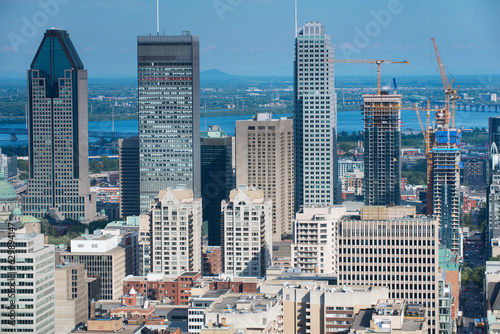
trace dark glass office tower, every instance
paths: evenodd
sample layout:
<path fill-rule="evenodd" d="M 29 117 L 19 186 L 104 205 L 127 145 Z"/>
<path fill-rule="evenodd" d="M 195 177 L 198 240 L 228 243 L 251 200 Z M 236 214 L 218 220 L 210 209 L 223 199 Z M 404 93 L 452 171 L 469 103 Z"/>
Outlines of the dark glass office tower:
<path fill-rule="evenodd" d="M 233 179 L 232 158 L 233 137 L 228 136 L 216 126 L 201 133 L 201 184 L 203 216 L 203 221 L 208 221 L 208 244 L 212 246 L 220 246 L 221 240 L 221 204 L 222 200 L 228 197 L 230 192 L 234 188 Z"/>
<path fill-rule="evenodd" d="M 140 214 L 140 183 L 139 160 L 139 137 L 129 137 L 131 138 L 121 139 L 118 141 L 119 149 L 119 156 L 120 200 L 120 217 L 124 217 L 138 215 Z"/>
<path fill-rule="evenodd" d="M 84 217 L 88 220 L 96 216 L 95 198 L 90 192 L 90 184 L 88 172 L 88 140 L 87 73 L 66 31 L 54 29 L 47 30 L 28 72 L 28 120 L 30 173 L 28 181 L 27 195 L 23 199 L 23 210 L 28 214 L 41 217 L 49 210 L 54 210 L 64 217 L 74 219 Z"/>
<path fill-rule="evenodd" d="M 180 36 L 138 36 L 138 86 L 140 177 L 141 211 L 148 211 L 151 200 L 158 197 L 159 190 L 169 187 L 173 189 L 180 185 L 193 190 L 195 197 L 200 197 L 200 131 L 199 40 L 198 36 L 191 36 L 189 32 L 185 32 Z"/>

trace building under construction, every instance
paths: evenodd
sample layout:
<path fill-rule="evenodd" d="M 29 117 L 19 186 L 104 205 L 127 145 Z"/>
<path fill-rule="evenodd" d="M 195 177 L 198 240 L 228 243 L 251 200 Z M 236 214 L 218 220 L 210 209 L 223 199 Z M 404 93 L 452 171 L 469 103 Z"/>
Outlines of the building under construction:
<path fill-rule="evenodd" d="M 365 205 L 375 206 L 400 205 L 401 201 L 400 187 L 401 169 L 400 160 L 401 138 L 400 124 L 401 104 L 401 95 L 391 95 L 386 91 L 380 91 L 380 93 L 375 95 L 363 95 L 364 103 L 363 113 L 364 117 L 364 201 Z"/>
<path fill-rule="evenodd" d="M 428 186 L 427 201 L 427 213 L 436 217 L 440 225 L 440 243 L 449 249 L 455 251 L 460 252 L 461 247 L 460 232 L 460 149 L 461 131 L 456 129 L 446 129 L 438 128 L 428 130 L 430 149 L 427 155 L 427 182 Z"/>

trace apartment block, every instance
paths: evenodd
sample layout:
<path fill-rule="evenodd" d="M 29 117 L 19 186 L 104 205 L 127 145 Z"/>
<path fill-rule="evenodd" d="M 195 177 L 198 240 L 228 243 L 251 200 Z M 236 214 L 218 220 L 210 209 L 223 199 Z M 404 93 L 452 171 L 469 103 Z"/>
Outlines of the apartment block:
<path fill-rule="evenodd" d="M 236 185 L 246 184 L 254 186 L 264 191 L 265 197 L 272 200 L 272 224 L 273 240 L 280 241 L 283 236 L 292 234 L 292 222 L 294 215 L 294 171 L 293 120 L 288 118 L 272 119 L 272 113 L 258 113 L 252 120 L 236 122 Z"/>
<path fill-rule="evenodd" d="M 284 333 L 293 333 L 302 334 L 309 333 L 314 334 L 327 333 L 348 333 L 350 325 L 352 324 L 354 317 L 361 309 L 374 307 L 379 299 L 387 298 L 389 293 L 386 287 L 367 286 L 363 287 L 354 286 L 344 287 L 332 286 L 313 283 L 290 283 L 282 287 L 283 303 L 283 323 Z"/>
<path fill-rule="evenodd" d="M 389 290 L 389 299 L 403 299 L 410 303 L 419 303 L 424 309 L 429 321 L 429 328 L 433 331 L 437 331 L 438 271 L 439 237 L 437 220 L 430 218 L 410 218 L 406 217 L 383 220 L 374 219 L 362 220 L 357 216 L 353 216 L 343 219 L 339 224 L 338 233 L 339 255 L 339 272 L 338 279 L 340 285 L 364 285 L 387 286 Z"/>
<path fill-rule="evenodd" d="M 231 274 L 235 276 L 254 276 L 261 277 L 265 276 L 267 267 L 270 266 L 272 257 L 272 201 L 266 198 L 263 190 L 251 189 L 243 185 L 236 189 L 231 191 L 228 199 L 222 201 L 221 206 L 223 225 L 222 260 L 223 272 L 227 274 Z"/>
<path fill-rule="evenodd" d="M 139 265 L 138 267 L 139 275 L 146 276 L 150 271 L 150 265 L 151 245 L 152 241 L 151 234 L 151 216 L 148 214 L 143 214 L 139 216 Z"/>
<path fill-rule="evenodd" d="M 209 246 L 203 248 L 202 253 L 202 274 L 205 276 L 212 276 L 220 274 L 222 271 L 222 255 L 220 246 Z"/>
<path fill-rule="evenodd" d="M 55 271 L 55 314 L 57 315 L 55 319 L 55 334 L 66 334 L 73 330 L 78 323 L 85 323 L 88 318 L 88 289 L 86 281 L 87 273 L 82 263 L 61 263 L 56 266 Z"/>
<path fill-rule="evenodd" d="M 297 213 L 293 223 L 294 227 L 292 249 L 292 268 L 300 268 L 301 272 L 314 273 L 337 274 L 337 248 L 337 227 L 339 221 L 346 213 L 346 208 L 341 206 L 333 207 L 313 207 L 305 206 Z"/>
<path fill-rule="evenodd" d="M 401 173 L 400 155 L 401 143 L 400 118 L 401 108 L 401 95 L 389 95 L 387 91 L 382 91 L 380 95 L 363 95 L 364 103 L 363 107 L 364 121 L 364 205 L 400 205 L 401 201 L 400 185 Z"/>
<path fill-rule="evenodd" d="M 54 276 L 55 264 L 54 245 L 44 245 L 44 236 L 40 234 L 17 234 L 11 239 L 11 232 L 0 232 L 0 277 L 3 287 L 0 291 L 3 312 L 0 313 L 1 332 L 9 333 L 34 333 L 55 334 L 55 307 L 54 300 L 55 296 L 54 289 L 55 285 Z M 14 250 L 15 260 L 12 268 L 9 262 L 10 257 L 9 250 Z M 14 319 L 9 316 L 13 313 L 6 308 L 13 303 L 16 307 L 14 311 Z M 15 326 L 11 325 L 11 320 L 15 320 Z M 10 286 L 15 293 L 13 297 Z M 11 247 L 14 241 L 14 248 Z"/>
<path fill-rule="evenodd" d="M 440 242 L 451 250 L 461 254 L 462 244 L 460 229 L 460 157 L 461 153 L 460 148 L 461 130 L 449 129 L 447 130 L 437 130 L 429 133 L 429 139 L 433 144 L 432 149 L 428 155 L 428 178 L 427 215 L 433 215 L 437 218 L 440 225 Z"/>
<path fill-rule="evenodd" d="M 151 234 L 152 242 L 150 250 L 150 268 L 152 273 L 158 273 L 169 275 L 177 276 L 187 271 L 201 271 L 201 262 L 202 240 L 201 236 L 202 220 L 202 198 L 194 198 L 193 190 L 184 188 L 180 186 L 175 189 L 168 188 L 160 191 L 158 199 L 151 202 Z"/>
<path fill-rule="evenodd" d="M 126 249 L 120 246 L 118 236 L 85 235 L 85 234 L 80 237 L 71 240 L 71 251 L 65 251 L 60 253 L 61 257 L 71 263 L 75 262 L 84 264 L 86 270 L 89 276 L 99 276 L 101 279 L 101 298 L 108 300 L 115 300 L 120 298 L 122 294 L 122 279 L 127 275 L 126 266 Z"/>
<path fill-rule="evenodd" d="M 338 162 L 338 174 L 339 180 L 343 178 L 346 173 L 363 172 L 364 172 L 364 162 L 362 161 L 355 161 L 347 159 L 339 159 Z"/>

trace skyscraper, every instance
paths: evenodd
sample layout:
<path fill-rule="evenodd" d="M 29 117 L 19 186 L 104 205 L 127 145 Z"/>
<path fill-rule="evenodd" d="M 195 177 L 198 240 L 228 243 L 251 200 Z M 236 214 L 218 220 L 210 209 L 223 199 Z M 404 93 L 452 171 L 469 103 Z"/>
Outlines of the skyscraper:
<path fill-rule="evenodd" d="M 325 27 L 319 22 L 308 22 L 302 28 L 296 37 L 295 46 L 294 79 L 294 114 L 295 186 L 295 213 L 302 205 L 330 205 L 340 202 L 340 193 L 341 189 L 338 181 L 337 162 L 337 98 L 334 86 L 334 65 L 323 60 L 334 58 L 334 50 L 331 44 L 330 35 L 325 34 Z"/>
<path fill-rule="evenodd" d="M 449 250 L 460 252 L 462 243 L 460 233 L 460 149 L 461 131 L 456 129 L 448 129 L 445 127 L 441 127 L 429 132 L 429 138 L 431 145 L 431 150 L 427 156 L 428 162 L 428 167 L 427 174 L 428 182 L 427 213 L 436 217 L 439 222 L 440 229 L 439 234 L 441 244 L 446 246 Z"/>
<path fill-rule="evenodd" d="M 272 200 L 272 226 L 273 240 L 280 241 L 283 236 L 292 234 L 292 221 L 294 217 L 293 148 L 293 121 L 289 119 L 272 119 L 272 114 L 258 113 L 252 120 L 236 122 L 236 185 L 248 184 L 264 191 L 265 197 Z"/>
<path fill-rule="evenodd" d="M 400 159 L 401 137 L 400 127 L 401 95 L 389 95 L 387 91 L 382 91 L 381 94 L 363 95 L 364 103 L 363 111 L 364 115 L 364 205 L 376 206 L 381 205 L 400 205 L 401 201 L 400 187 L 401 171 Z"/>
<path fill-rule="evenodd" d="M 208 244 L 212 246 L 220 246 L 221 232 L 221 211 L 220 205 L 221 201 L 229 196 L 229 192 L 234 188 L 233 183 L 233 171 L 232 164 L 233 156 L 232 152 L 234 137 L 227 136 L 218 126 L 211 126 L 208 131 L 201 131 L 201 187 L 203 211 L 203 220 L 208 222 Z"/>
<path fill-rule="evenodd" d="M 23 210 L 28 214 L 40 217 L 53 208 L 66 218 L 77 219 L 84 216 L 88 221 L 96 216 L 95 196 L 90 193 L 90 182 L 88 172 L 88 127 L 87 94 L 87 73 L 66 31 L 53 29 L 46 32 L 28 72 L 28 120 L 30 176 L 29 174 L 27 194 L 23 199 Z"/>
<path fill-rule="evenodd" d="M 126 217 L 140 214 L 140 188 L 139 155 L 139 137 L 129 137 L 131 138 L 119 139 L 118 143 L 119 149 L 119 168 L 120 202 L 120 217 Z"/>
<path fill-rule="evenodd" d="M 138 80 L 139 138 L 141 211 L 149 210 L 150 201 L 158 196 L 159 191 L 168 187 L 173 188 L 182 184 L 189 189 L 193 189 L 195 197 L 200 197 L 200 118 L 199 38 L 185 31 L 182 36 L 138 36 Z"/>

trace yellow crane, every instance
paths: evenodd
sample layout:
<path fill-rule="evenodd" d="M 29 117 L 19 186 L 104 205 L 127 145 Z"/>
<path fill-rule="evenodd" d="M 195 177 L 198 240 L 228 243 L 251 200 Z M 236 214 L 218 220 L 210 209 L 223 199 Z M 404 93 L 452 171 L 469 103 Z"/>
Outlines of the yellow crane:
<path fill-rule="evenodd" d="M 454 78 L 450 84 L 447 76 L 445 71 L 444 66 L 440 57 L 436 43 L 434 38 L 431 38 L 434 48 L 438 65 L 438 68 L 440 73 L 443 86 L 445 94 L 445 107 L 444 111 L 445 115 L 445 119 L 448 120 L 451 112 L 452 128 L 455 128 L 455 100 L 460 99 L 460 97 L 457 93 L 459 86 L 456 90 L 452 88 Z M 447 129 L 449 126 L 448 121 L 445 125 Z M 452 102 L 450 110 L 450 101 Z"/>
<path fill-rule="evenodd" d="M 420 107 L 419 108 L 417 104 L 414 104 L 414 108 L 416 112 L 418 119 L 424 138 L 426 147 L 425 152 L 427 154 L 429 153 L 430 149 L 430 138 L 429 134 L 430 128 L 430 112 L 433 111 L 439 111 L 439 109 L 430 109 L 430 101 L 427 101 L 427 106 L 426 108 Z M 425 111 L 426 113 L 426 121 L 425 128 L 424 128 L 419 111 Z"/>
<path fill-rule="evenodd" d="M 339 63 L 358 63 L 377 64 L 377 94 L 380 94 L 381 90 L 381 64 L 386 63 L 396 63 L 400 64 L 404 63 L 405 64 L 409 64 L 409 61 L 405 60 L 401 61 L 386 60 L 380 59 L 325 59 L 324 62 Z"/>

